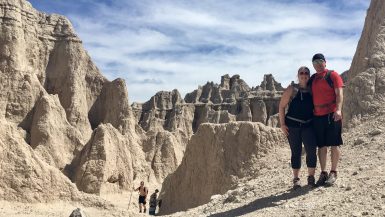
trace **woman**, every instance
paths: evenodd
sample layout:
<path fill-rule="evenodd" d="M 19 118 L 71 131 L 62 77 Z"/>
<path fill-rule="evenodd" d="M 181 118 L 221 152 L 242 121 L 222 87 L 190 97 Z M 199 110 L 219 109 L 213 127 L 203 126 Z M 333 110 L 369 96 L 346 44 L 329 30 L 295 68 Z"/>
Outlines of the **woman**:
<path fill-rule="evenodd" d="M 303 66 L 299 68 L 297 76 L 299 83 L 297 84 L 292 83 L 283 93 L 279 106 L 279 116 L 281 129 L 288 138 L 291 150 L 291 164 L 293 171 L 293 187 L 296 188 L 300 187 L 300 180 L 299 175 L 301 164 L 302 143 L 304 144 L 306 155 L 306 162 L 308 170 L 307 184 L 313 187 L 315 186 L 315 181 L 314 174 L 317 161 L 316 150 L 316 141 L 312 126 L 313 109 L 314 107 L 311 93 L 308 88 L 307 83 L 310 77 L 310 71 L 307 67 Z M 285 116 L 285 108 L 289 105 L 287 114 Z"/>

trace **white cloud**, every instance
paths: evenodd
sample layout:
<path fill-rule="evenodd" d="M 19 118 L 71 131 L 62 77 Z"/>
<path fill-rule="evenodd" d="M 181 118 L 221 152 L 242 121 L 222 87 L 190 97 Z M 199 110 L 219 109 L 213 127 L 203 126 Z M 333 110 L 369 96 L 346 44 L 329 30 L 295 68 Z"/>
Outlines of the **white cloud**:
<path fill-rule="evenodd" d="M 177 89 L 184 95 L 209 81 L 220 82 L 220 76 L 224 74 L 239 74 L 251 86 L 259 85 L 264 73 L 272 73 L 278 81 L 286 85 L 295 78 L 295 73 L 300 65 L 311 66 L 311 58 L 314 53 L 323 52 L 328 60 L 328 66 L 340 72 L 349 69 L 364 22 L 366 8 L 369 4 L 368 0 L 334 1 L 330 4 L 325 3 L 316 3 L 310 0 L 284 1 L 270 1 L 266 0 L 254 1 L 194 1 L 173 1 L 169 0 L 154 1 L 144 0 L 142 1 L 126 1 L 110 6 L 94 3 L 98 13 L 94 15 L 68 14 L 91 56 L 103 73 L 111 80 L 121 76 L 126 80 L 129 93 L 130 101 L 146 101 L 158 91 Z"/>

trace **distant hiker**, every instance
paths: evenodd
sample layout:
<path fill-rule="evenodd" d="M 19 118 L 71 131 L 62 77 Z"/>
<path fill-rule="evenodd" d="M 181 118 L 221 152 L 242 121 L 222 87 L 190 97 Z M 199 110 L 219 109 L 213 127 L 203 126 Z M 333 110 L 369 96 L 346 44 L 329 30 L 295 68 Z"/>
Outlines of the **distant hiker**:
<path fill-rule="evenodd" d="M 142 210 L 142 204 L 144 208 L 144 214 L 146 211 L 146 198 L 148 193 L 148 189 L 144 186 L 144 182 L 142 180 L 139 187 L 135 189 L 135 191 L 139 191 L 139 211 L 141 214 Z"/>
<path fill-rule="evenodd" d="M 313 94 L 314 112 L 314 120 L 313 122 L 317 141 L 319 162 L 320 162 L 321 172 L 319 179 L 316 184 L 319 186 L 326 185 L 331 185 L 336 181 L 337 175 L 337 167 L 340 156 L 340 151 L 339 146 L 343 144 L 341 135 L 342 125 L 342 120 L 343 86 L 344 86 L 343 81 L 339 74 L 335 71 L 326 69 L 326 61 L 324 55 L 320 53 L 314 55 L 312 59 L 313 67 L 315 68 L 316 72 L 309 81 Z M 327 146 L 331 146 L 331 169 L 329 175 L 326 171 L 327 151 Z"/>
<path fill-rule="evenodd" d="M 149 214 L 151 215 L 155 215 L 156 207 L 158 205 L 159 201 L 157 199 L 157 194 L 159 191 L 157 188 L 154 193 L 150 196 L 149 205 Z"/>
<path fill-rule="evenodd" d="M 303 66 L 298 69 L 298 73 L 297 75 L 299 83 L 297 84 L 293 83 L 287 87 L 282 96 L 279 106 L 279 115 L 280 125 L 283 132 L 288 138 L 291 151 L 291 164 L 293 172 L 293 187 L 296 188 L 300 187 L 300 181 L 299 174 L 301 166 L 302 143 L 304 144 L 306 155 L 306 161 L 308 172 L 307 183 L 311 186 L 315 186 L 315 179 L 314 177 L 317 160 L 316 149 L 317 149 L 313 126 L 312 125 L 313 113 L 313 102 L 311 93 L 307 84 L 310 77 L 310 71 L 308 67 Z M 289 106 L 287 114 L 285 116 L 285 110 L 288 104 Z"/>

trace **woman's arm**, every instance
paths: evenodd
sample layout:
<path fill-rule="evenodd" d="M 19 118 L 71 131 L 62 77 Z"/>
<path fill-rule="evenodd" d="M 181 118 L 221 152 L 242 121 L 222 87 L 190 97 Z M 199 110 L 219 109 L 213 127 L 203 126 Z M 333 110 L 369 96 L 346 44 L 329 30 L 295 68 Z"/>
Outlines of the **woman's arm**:
<path fill-rule="evenodd" d="M 290 84 L 286 89 L 282 95 L 279 105 L 279 118 L 281 129 L 286 136 L 288 136 L 288 128 L 285 123 L 285 109 L 287 106 L 290 100 L 291 96 L 293 92 L 293 88 Z"/>

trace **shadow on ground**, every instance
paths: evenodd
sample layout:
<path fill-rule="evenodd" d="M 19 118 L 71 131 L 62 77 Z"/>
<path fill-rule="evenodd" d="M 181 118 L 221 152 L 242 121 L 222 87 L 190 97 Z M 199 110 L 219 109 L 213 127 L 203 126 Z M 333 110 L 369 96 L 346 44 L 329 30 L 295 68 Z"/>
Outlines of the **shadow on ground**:
<path fill-rule="evenodd" d="M 313 189 L 307 186 L 296 190 L 292 189 L 289 190 L 278 194 L 272 195 L 262 198 L 256 200 L 248 204 L 241 207 L 239 207 L 235 209 L 223 212 L 210 215 L 209 217 L 216 217 L 231 216 L 231 217 L 235 216 L 239 216 L 243 215 L 260 210 L 265 208 L 270 207 L 278 206 L 277 202 L 281 201 L 282 200 L 286 200 L 300 196 L 306 194 Z"/>

